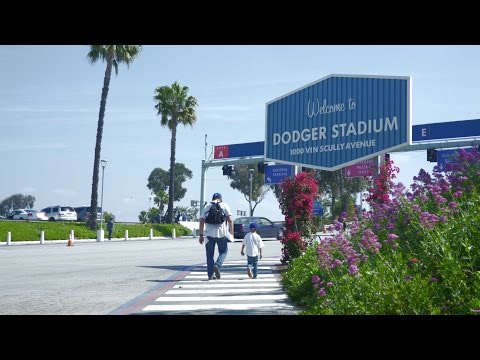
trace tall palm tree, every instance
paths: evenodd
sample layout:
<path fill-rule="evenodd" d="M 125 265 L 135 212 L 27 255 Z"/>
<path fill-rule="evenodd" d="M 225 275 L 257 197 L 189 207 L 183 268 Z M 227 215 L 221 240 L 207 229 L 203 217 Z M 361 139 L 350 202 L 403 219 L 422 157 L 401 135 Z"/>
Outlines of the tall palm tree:
<path fill-rule="evenodd" d="M 124 63 L 128 66 L 139 54 L 141 50 L 141 45 L 91 45 L 90 50 L 87 55 L 89 62 L 94 65 L 99 59 L 107 63 L 106 67 L 102 91 L 97 129 L 96 143 L 95 148 L 91 200 L 91 209 L 97 209 L 98 203 L 98 191 L 99 169 L 102 136 L 103 132 L 105 110 L 112 70 L 112 66 L 115 70 L 115 74 L 118 75 L 118 65 Z M 97 224 L 97 211 L 91 211 L 89 215 L 89 227 L 95 231 Z"/>
<path fill-rule="evenodd" d="M 170 88 L 169 86 L 156 87 L 154 99 L 157 103 L 154 107 L 158 110 L 157 115 L 161 115 L 161 125 L 169 128 L 172 134 L 171 139 L 170 171 L 169 186 L 169 196 L 167 212 L 167 223 L 173 223 L 174 176 L 174 172 L 176 145 L 176 139 L 177 125 L 180 124 L 193 126 L 196 121 L 196 108 L 198 104 L 196 98 L 187 95 L 189 88 L 185 86 L 181 86 L 175 81 Z"/>

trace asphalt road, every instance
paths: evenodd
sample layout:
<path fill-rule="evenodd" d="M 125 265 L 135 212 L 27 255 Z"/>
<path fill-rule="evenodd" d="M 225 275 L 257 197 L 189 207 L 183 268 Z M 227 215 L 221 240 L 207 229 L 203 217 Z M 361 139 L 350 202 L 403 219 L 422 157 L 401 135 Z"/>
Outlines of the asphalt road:
<path fill-rule="evenodd" d="M 0 314 L 127 314 L 129 309 L 144 298 L 161 284 L 170 282 L 188 269 L 205 262 L 205 248 L 198 243 L 198 238 L 189 237 L 173 239 L 114 241 L 98 243 L 94 242 L 76 242 L 73 247 L 66 247 L 65 243 L 38 245 L 0 245 Z M 265 239 L 264 256 L 279 258 L 281 246 L 279 241 Z M 235 243 L 229 243 L 229 253 L 226 260 L 245 260 L 240 254 L 241 243 L 238 239 Z"/>

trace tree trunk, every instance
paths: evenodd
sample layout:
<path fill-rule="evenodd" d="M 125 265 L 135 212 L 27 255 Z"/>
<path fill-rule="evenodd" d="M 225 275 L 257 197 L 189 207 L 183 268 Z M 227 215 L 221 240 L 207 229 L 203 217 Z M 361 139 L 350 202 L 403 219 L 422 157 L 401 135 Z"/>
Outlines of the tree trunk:
<path fill-rule="evenodd" d="M 252 209 L 252 216 L 253 216 L 255 209 L 258 204 L 259 203 L 255 203 L 255 204 Z"/>
<path fill-rule="evenodd" d="M 174 171 L 175 159 L 176 141 L 176 137 L 177 121 L 176 117 L 172 117 L 172 127 L 171 148 L 170 167 L 169 190 L 169 194 L 168 207 L 167 211 L 168 217 L 167 222 L 171 224 L 174 222 L 173 217 L 173 213 L 174 191 L 174 175 L 175 177 Z"/>
<path fill-rule="evenodd" d="M 97 218 L 98 196 L 99 168 L 100 162 L 101 146 L 103 131 L 105 110 L 109 87 L 113 63 L 113 54 L 108 57 L 105 73 L 99 112 L 96 141 L 94 159 L 93 177 L 92 181 L 91 204 L 88 223 L 91 230 L 97 230 Z"/>
<path fill-rule="evenodd" d="M 332 222 L 335 217 L 334 209 L 335 207 L 336 198 L 335 191 L 332 191 L 331 200 L 331 212 Z"/>

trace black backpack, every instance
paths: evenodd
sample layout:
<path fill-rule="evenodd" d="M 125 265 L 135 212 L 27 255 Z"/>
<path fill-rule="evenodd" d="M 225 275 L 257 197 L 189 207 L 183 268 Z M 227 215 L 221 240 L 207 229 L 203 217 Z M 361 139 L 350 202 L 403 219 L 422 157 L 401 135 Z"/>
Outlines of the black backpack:
<path fill-rule="evenodd" d="M 220 203 L 216 202 L 210 207 L 208 214 L 205 221 L 209 224 L 220 224 L 226 221 L 226 216 L 219 204 Z"/>

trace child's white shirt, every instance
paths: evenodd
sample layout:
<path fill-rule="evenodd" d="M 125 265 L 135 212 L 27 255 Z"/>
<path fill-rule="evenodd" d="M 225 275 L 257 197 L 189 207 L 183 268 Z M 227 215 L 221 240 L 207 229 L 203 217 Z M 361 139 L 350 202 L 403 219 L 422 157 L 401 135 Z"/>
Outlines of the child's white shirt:
<path fill-rule="evenodd" d="M 264 244 L 262 238 L 255 232 L 256 233 L 249 232 L 251 233 L 246 234 L 242 242 L 242 245 L 245 245 L 247 255 L 252 257 L 260 255 L 259 254 L 259 249 L 264 247 Z"/>

